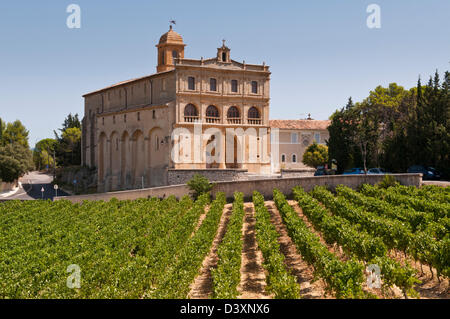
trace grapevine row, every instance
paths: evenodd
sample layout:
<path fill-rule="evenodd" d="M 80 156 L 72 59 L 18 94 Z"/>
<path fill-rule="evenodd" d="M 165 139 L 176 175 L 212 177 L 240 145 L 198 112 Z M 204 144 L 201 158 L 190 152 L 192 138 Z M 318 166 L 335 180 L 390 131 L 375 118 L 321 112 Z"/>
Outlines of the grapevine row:
<path fill-rule="evenodd" d="M 302 188 L 297 187 L 293 189 L 294 197 L 302 208 L 303 212 L 312 223 L 317 230 L 321 231 L 327 244 L 332 244 L 336 243 L 340 245 L 348 255 L 354 255 L 359 259 L 369 263 L 378 265 L 380 268 L 384 287 L 389 287 L 394 284 L 401 288 L 405 296 L 409 295 L 414 296 L 418 295 L 414 288 L 414 284 L 419 282 L 414 276 L 415 272 L 411 267 L 402 265 L 386 256 L 387 248 L 379 237 L 373 237 L 366 232 L 359 229 L 343 218 L 338 216 L 331 216 L 327 210 L 321 206 L 319 202 L 306 193 Z"/>
<path fill-rule="evenodd" d="M 223 211 L 226 200 L 224 193 L 218 193 L 209 210 L 208 214 L 195 234 L 186 244 L 182 249 L 175 263 L 169 267 L 166 272 L 166 278 L 151 295 L 152 298 L 163 299 L 181 299 L 185 298 L 189 292 L 189 285 L 194 281 L 195 277 L 198 273 L 204 259 L 209 251 L 215 237 Z"/>
<path fill-rule="evenodd" d="M 234 201 L 232 209 L 232 214 L 228 223 L 226 233 L 218 248 L 218 263 L 217 268 L 212 270 L 213 286 L 213 297 L 219 299 L 235 299 L 238 295 L 237 286 L 239 285 L 241 277 L 240 275 L 242 248 L 243 248 L 242 233 L 243 219 L 245 214 L 244 209 L 244 205 L 243 194 L 236 192 L 234 195 Z"/>
<path fill-rule="evenodd" d="M 275 227 L 271 222 L 271 217 L 269 211 L 265 206 L 264 197 L 259 193 L 255 191 L 253 194 L 253 201 L 255 209 L 256 221 L 256 237 L 258 246 L 261 250 L 264 259 L 263 264 L 264 269 L 267 271 L 267 291 L 274 294 L 275 298 L 280 299 L 296 299 L 300 298 L 300 286 L 297 284 L 296 279 L 286 268 L 284 263 L 285 257 L 280 251 L 280 246 L 278 242 L 279 235 Z"/>
<path fill-rule="evenodd" d="M 353 260 L 346 262 L 340 261 L 334 254 L 330 253 L 326 247 L 320 243 L 319 237 L 312 232 L 296 213 L 294 209 L 288 204 L 284 195 L 279 191 L 275 189 L 273 193 L 273 198 L 287 228 L 290 236 L 305 261 L 314 267 L 314 272 L 315 276 L 322 278 L 326 285 L 326 291 L 333 294 L 338 298 L 362 298 L 366 296 L 362 289 L 361 285 L 364 279 L 363 271 L 365 267 L 360 263 Z"/>

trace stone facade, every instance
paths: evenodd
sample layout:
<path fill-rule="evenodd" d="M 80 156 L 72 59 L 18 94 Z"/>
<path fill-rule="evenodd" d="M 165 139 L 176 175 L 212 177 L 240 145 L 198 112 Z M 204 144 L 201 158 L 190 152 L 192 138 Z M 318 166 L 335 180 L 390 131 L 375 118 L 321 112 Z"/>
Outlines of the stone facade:
<path fill-rule="evenodd" d="M 314 142 L 325 145 L 329 137 L 329 133 L 327 129 L 331 121 L 323 121 L 308 119 L 306 120 L 270 120 L 270 126 L 273 132 L 275 128 L 279 130 L 278 145 L 275 145 L 276 142 L 272 141 L 272 148 L 274 149 L 278 146 L 277 151 L 272 153 L 273 170 L 276 172 L 282 172 L 284 176 L 292 176 L 290 177 L 304 176 L 304 169 L 311 169 L 302 163 L 304 152 Z"/>
<path fill-rule="evenodd" d="M 119 83 L 84 95 L 85 101 L 85 115 L 83 119 L 82 144 L 82 164 L 98 169 L 98 190 L 105 191 L 161 186 L 170 184 L 175 181 L 168 175 L 171 170 L 201 169 L 226 170 L 223 174 L 211 173 L 229 178 L 228 169 L 240 169 L 256 174 L 271 174 L 269 127 L 270 75 L 269 66 L 241 63 L 231 59 L 230 49 L 223 44 L 217 51 L 216 58 L 195 60 L 183 58 L 185 45 L 181 36 L 171 29 L 160 38 L 157 48 L 158 52 L 157 73 L 152 75 Z M 236 130 L 230 138 L 233 146 L 231 150 L 225 147 L 227 135 L 229 129 Z M 253 137 L 258 141 L 256 150 L 249 148 L 249 143 Z M 198 129 L 202 137 L 197 145 L 194 134 Z M 219 159 L 212 163 L 208 159 L 213 157 Z M 174 160 L 174 156 L 183 160 Z"/>

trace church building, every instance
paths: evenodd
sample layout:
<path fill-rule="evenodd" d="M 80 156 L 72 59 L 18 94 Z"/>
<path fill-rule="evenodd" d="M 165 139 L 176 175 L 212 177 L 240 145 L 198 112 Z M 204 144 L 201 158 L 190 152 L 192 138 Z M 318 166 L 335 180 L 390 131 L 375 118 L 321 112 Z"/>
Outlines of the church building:
<path fill-rule="evenodd" d="M 246 179 L 248 175 L 271 175 L 269 114 L 270 96 L 270 75 L 269 66 L 233 61 L 230 50 L 224 42 L 218 49 L 215 57 L 207 59 L 185 59 L 186 45 L 181 37 L 171 26 L 169 31 L 162 35 L 157 46 L 157 65 L 155 74 L 122 82 L 84 95 L 85 103 L 85 114 L 82 125 L 82 164 L 98 168 L 98 191 L 109 191 L 186 183 L 195 173 L 200 173 L 212 180 L 235 180 Z"/>

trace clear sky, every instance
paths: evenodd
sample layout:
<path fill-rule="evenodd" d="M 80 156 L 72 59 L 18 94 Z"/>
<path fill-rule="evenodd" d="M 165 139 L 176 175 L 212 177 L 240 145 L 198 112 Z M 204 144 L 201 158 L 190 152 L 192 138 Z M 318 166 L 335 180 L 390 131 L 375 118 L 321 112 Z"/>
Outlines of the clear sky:
<path fill-rule="evenodd" d="M 232 59 L 249 63 L 267 63 L 271 68 L 271 119 L 300 119 L 311 113 L 314 119 L 326 119 L 336 109 L 342 107 L 350 95 L 358 102 L 378 85 L 386 86 L 393 81 L 408 88 L 415 85 L 420 74 L 425 80 L 437 69 L 442 73 L 450 68 L 450 0 L 356 0 L 300 1 L 230 0 L 224 1 L 180 0 L 103 0 L 41 0 L 37 1 L 1 0 L 0 5 L 0 117 L 6 121 L 21 120 L 30 131 L 30 142 L 32 146 L 41 139 L 53 136 L 53 129 L 59 128 L 68 112 L 83 114 L 83 94 L 124 80 L 154 73 L 156 64 L 156 45 L 160 36 L 168 30 L 171 18 L 177 20 L 175 30 L 181 34 L 188 45 L 185 52 L 187 58 L 214 57 L 224 38 L 231 49 Z M 66 8 L 71 3 L 81 6 L 81 29 L 68 29 Z M 374 3 L 381 7 L 381 29 L 367 28 L 367 6 Z"/>

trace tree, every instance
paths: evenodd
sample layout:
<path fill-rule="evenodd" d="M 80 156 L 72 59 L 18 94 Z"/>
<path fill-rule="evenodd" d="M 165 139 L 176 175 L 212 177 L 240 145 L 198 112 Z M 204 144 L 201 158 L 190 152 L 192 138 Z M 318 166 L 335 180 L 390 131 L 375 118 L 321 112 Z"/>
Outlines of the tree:
<path fill-rule="evenodd" d="M 4 122 L 3 122 L 1 118 L 0 119 L 0 145 L 1 145 L 4 132 L 5 128 Z"/>
<path fill-rule="evenodd" d="M 324 165 L 328 163 L 328 147 L 324 145 L 318 144 L 315 142 L 307 148 L 303 156 L 303 163 L 308 166 L 316 168 L 320 166 Z"/>
<path fill-rule="evenodd" d="M 327 142 L 330 159 L 335 159 L 337 162 L 337 170 L 340 174 L 354 162 L 353 153 L 352 137 L 354 133 L 354 127 L 356 119 L 353 111 L 354 105 L 351 97 L 350 97 L 346 106 L 339 110 L 338 110 L 330 117 L 331 123 L 328 129 L 330 137 Z"/>
<path fill-rule="evenodd" d="M 71 164 L 75 164 L 74 157 L 75 154 L 81 156 L 79 152 L 80 149 L 81 151 L 81 129 L 79 128 L 73 127 L 75 128 L 67 128 L 64 132 L 63 130 L 62 139 L 63 143 L 68 147 L 65 148 L 67 152 L 71 154 Z"/>
<path fill-rule="evenodd" d="M 26 147 L 19 143 L 11 143 L 0 147 L 0 179 L 5 182 L 12 182 L 16 180 L 23 175 L 29 171 L 33 169 L 32 155 L 30 150 Z"/>
<path fill-rule="evenodd" d="M 368 97 L 361 102 L 353 104 L 350 98 L 346 107 L 336 111 L 331 118 L 331 124 L 328 129 L 330 134 L 328 142 L 330 158 L 337 160 L 339 173 L 351 165 L 369 167 L 383 167 L 393 172 L 404 172 L 409 166 L 417 164 L 425 166 L 433 166 L 449 177 L 450 173 L 450 168 L 448 164 L 450 160 L 450 75 L 447 71 L 442 82 L 437 71 L 426 85 L 422 85 L 420 77 L 416 87 L 406 90 L 393 82 L 386 88 L 379 86 L 369 93 Z"/>
<path fill-rule="evenodd" d="M 2 134 L 1 145 L 5 145 L 9 144 L 18 143 L 22 145 L 27 148 L 29 147 L 28 142 L 28 138 L 29 132 L 19 120 L 17 120 L 12 123 L 7 123 L 6 127 L 3 131 Z"/>
<path fill-rule="evenodd" d="M 58 142 L 56 149 L 56 156 L 58 165 L 62 166 L 66 166 L 81 165 L 81 124 L 78 118 L 78 114 L 73 115 L 69 114 L 64 121 L 60 130 L 61 136 L 54 130 L 55 137 Z"/>
<path fill-rule="evenodd" d="M 44 139 L 36 143 L 33 153 L 33 159 L 36 169 L 40 170 L 48 165 L 49 168 L 54 165 L 53 155 L 58 145 L 58 141 L 54 139 Z"/>

